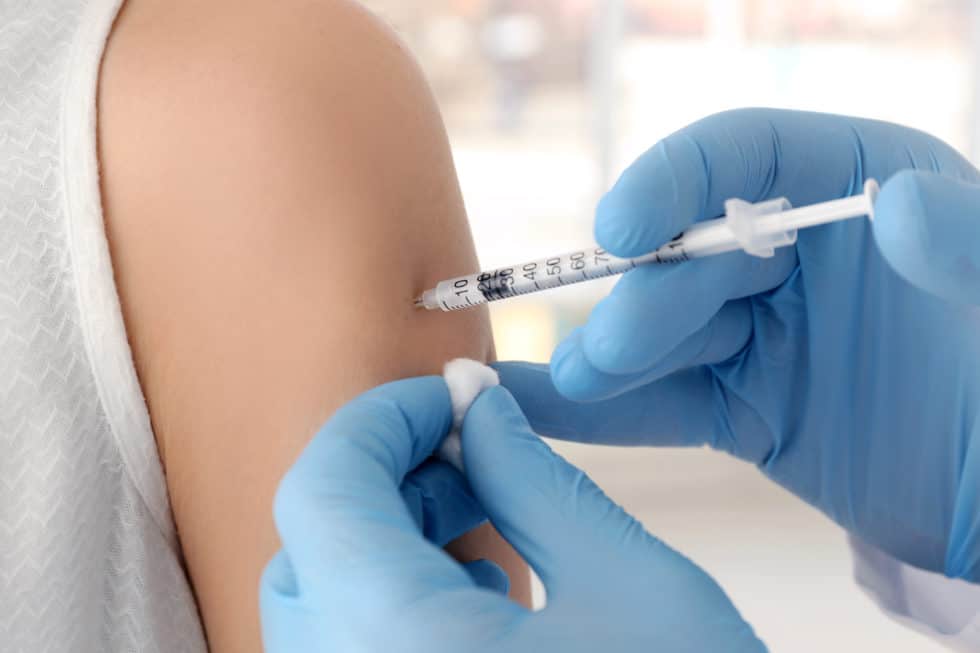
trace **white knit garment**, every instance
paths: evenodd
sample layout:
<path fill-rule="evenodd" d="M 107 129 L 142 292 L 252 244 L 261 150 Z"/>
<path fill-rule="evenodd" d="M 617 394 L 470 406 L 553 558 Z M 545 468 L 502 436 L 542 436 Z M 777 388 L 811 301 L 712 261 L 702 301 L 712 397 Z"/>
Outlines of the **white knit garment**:
<path fill-rule="evenodd" d="M 206 647 L 194 600 L 183 569 L 163 473 L 124 329 L 103 226 L 96 151 L 96 88 L 104 45 L 121 0 L 0 0 L 0 653 L 204 653 Z"/>
<path fill-rule="evenodd" d="M 491 368 L 474 360 L 464 359 L 455 359 L 445 365 L 443 374 L 450 392 L 453 414 L 453 429 L 440 448 L 439 457 L 452 465 L 461 472 L 464 470 L 462 453 L 461 432 L 462 423 L 468 409 L 481 392 L 490 387 L 499 385 L 499 375 Z"/>

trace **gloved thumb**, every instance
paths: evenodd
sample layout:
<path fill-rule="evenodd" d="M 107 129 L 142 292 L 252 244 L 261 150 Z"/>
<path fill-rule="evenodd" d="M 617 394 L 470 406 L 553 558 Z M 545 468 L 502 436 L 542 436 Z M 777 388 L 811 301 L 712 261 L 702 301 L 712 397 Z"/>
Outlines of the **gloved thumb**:
<path fill-rule="evenodd" d="M 892 267 L 910 283 L 947 300 L 980 305 L 980 185 L 931 172 L 903 171 L 892 177 L 883 187 L 876 203 L 874 230 L 879 249 Z"/>
<path fill-rule="evenodd" d="M 481 394 L 467 412 L 462 431 L 464 459 L 471 488 L 495 526 L 537 572 L 551 595 L 572 583 L 582 582 L 583 570 L 593 565 L 583 564 L 583 555 L 594 555 L 601 542 L 616 542 L 616 551 L 627 552 L 632 544 L 646 547 L 651 538 L 638 523 L 605 495 L 583 472 L 563 459 L 533 432 L 513 396 L 504 387 L 493 387 Z"/>

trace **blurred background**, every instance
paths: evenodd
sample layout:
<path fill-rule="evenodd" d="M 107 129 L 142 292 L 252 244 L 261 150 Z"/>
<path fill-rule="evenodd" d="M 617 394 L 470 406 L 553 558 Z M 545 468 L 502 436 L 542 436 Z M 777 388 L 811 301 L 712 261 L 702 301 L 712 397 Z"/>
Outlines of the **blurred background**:
<path fill-rule="evenodd" d="M 977 113 L 980 32 L 977 8 L 965 0 L 366 0 L 366 4 L 392 22 L 419 59 L 433 86 L 445 116 L 482 266 L 494 267 L 572 250 L 591 242 L 592 212 L 599 197 L 630 161 L 662 137 L 702 116 L 738 106 L 769 106 L 853 114 L 904 123 L 937 134 L 977 162 L 980 149 Z M 703 565 L 717 578 L 774 651 L 887 650 L 893 653 L 941 651 L 930 641 L 889 621 L 852 583 L 850 558 L 843 533 L 818 513 L 761 477 L 752 467 L 708 451 L 652 451 L 555 445 L 562 453 L 581 466 L 653 532 Z M 547 361 L 555 344 L 573 327 L 584 322 L 592 305 L 611 285 L 600 282 L 509 301 L 492 310 L 499 357 Z"/>

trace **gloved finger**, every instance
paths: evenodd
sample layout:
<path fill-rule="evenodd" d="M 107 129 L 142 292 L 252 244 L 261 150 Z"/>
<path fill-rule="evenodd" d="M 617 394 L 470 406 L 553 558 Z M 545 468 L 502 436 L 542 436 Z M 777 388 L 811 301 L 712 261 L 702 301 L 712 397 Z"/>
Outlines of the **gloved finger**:
<path fill-rule="evenodd" d="M 452 466 L 440 461 L 430 460 L 409 475 L 401 487 L 402 496 L 414 519 L 426 539 L 441 547 L 478 526 L 486 520 L 485 512 L 472 495 L 467 480 Z"/>
<path fill-rule="evenodd" d="M 505 571 L 498 565 L 491 560 L 482 559 L 466 563 L 465 562 L 464 567 L 474 582 L 477 586 L 497 593 L 507 597 L 510 587 L 510 583 L 509 578 Z"/>
<path fill-rule="evenodd" d="M 876 214 L 873 228 L 880 251 L 896 271 L 909 282 L 931 293 L 952 301 L 980 306 L 980 209 L 980 185 L 933 173 L 907 171 L 893 176 L 883 187 L 876 203 Z"/>
<path fill-rule="evenodd" d="M 499 374 L 502 385 L 510 391 L 523 410 L 534 431 L 546 436 L 571 441 L 611 445 L 697 446 L 711 442 L 720 419 L 714 398 L 714 381 L 710 370 L 704 366 L 688 368 L 609 399 L 592 403 L 582 403 L 566 398 L 555 386 L 548 366 L 521 362 L 501 362 L 494 365 Z"/>
<path fill-rule="evenodd" d="M 605 495 L 585 474 L 554 453 L 531 429 L 514 398 L 503 387 L 493 387 L 480 394 L 467 413 L 462 430 L 464 459 L 474 493 L 486 508 L 495 527 L 538 573 L 551 595 L 572 584 L 588 565 L 583 565 L 582 555 L 591 549 L 588 543 L 637 528 L 636 523 Z"/>
<path fill-rule="evenodd" d="M 668 266 L 644 266 L 630 271 L 620 280 L 612 292 L 595 307 L 582 333 L 583 354 L 596 369 L 612 374 L 630 374 L 644 371 L 655 365 L 683 342 L 707 324 L 727 302 L 776 288 L 789 277 L 797 263 L 795 249 L 782 249 L 771 259 L 762 259 L 739 252 Z"/>
<path fill-rule="evenodd" d="M 429 457 L 450 429 L 452 414 L 448 389 L 440 376 L 395 382 L 368 392 L 340 409 L 315 437 L 281 483 L 274 504 L 275 519 L 285 549 L 301 583 L 301 591 L 328 601 L 339 586 L 360 588 L 359 596 L 373 601 L 371 610 L 377 610 L 380 597 L 393 609 L 419 595 L 420 588 L 433 587 L 444 589 L 472 587 L 468 574 L 437 547 L 424 539 L 399 490 L 407 474 Z M 338 576 L 345 579 L 344 585 L 336 582 Z"/>
<path fill-rule="evenodd" d="M 279 550 L 266 566 L 264 570 L 261 586 L 283 597 L 295 597 L 299 594 L 294 570 L 284 550 Z"/>
<path fill-rule="evenodd" d="M 696 221 L 723 215 L 725 201 L 734 197 L 753 202 L 785 196 L 795 207 L 859 193 L 866 178 L 886 179 L 902 168 L 940 168 L 947 174 L 976 175 L 971 165 L 951 148 L 921 132 L 881 122 L 824 114 L 768 109 L 742 109 L 713 115 L 694 123 L 661 141 L 632 165 L 598 205 L 595 228 L 597 242 L 615 256 L 634 257 L 657 249 Z M 896 147 L 903 147 L 902 156 L 895 156 Z"/>
<path fill-rule="evenodd" d="M 286 651 L 292 649 L 298 632 L 312 634 L 329 627 L 328 615 L 303 608 L 294 571 L 285 552 L 280 550 L 265 567 L 260 585 L 259 599 L 262 617 L 262 637 L 265 651 Z"/>
<path fill-rule="evenodd" d="M 556 348 L 551 360 L 551 375 L 555 386 L 564 397 L 581 402 L 597 402 L 625 393 L 662 378 L 679 369 L 705 364 L 713 364 L 726 361 L 745 348 L 751 336 L 752 322 L 748 300 L 736 300 L 728 303 L 705 325 L 678 345 L 664 357 L 643 371 L 625 374 L 611 374 L 594 367 L 584 353 L 582 342 L 582 329 L 576 329 Z"/>

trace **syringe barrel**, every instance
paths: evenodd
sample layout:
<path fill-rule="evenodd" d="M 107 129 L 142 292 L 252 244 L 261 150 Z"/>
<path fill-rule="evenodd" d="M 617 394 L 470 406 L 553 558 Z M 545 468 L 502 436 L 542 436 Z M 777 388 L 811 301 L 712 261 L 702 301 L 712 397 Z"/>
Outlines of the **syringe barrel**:
<path fill-rule="evenodd" d="M 487 303 L 549 289 L 620 274 L 646 263 L 675 263 L 739 249 L 739 245 L 722 218 L 696 224 L 681 236 L 650 254 L 633 259 L 626 259 L 613 256 L 600 247 L 591 247 L 562 255 L 494 269 L 446 280 L 424 293 L 415 303 L 421 307 L 446 311 L 460 310 Z"/>
<path fill-rule="evenodd" d="M 739 244 L 723 217 L 696 223 L 683 233 L 683 235 L 672 241 L 653 253 L 633 259 L 636 264 L 675 262 L 711 256 L 740 249 Z"/>
<path fill-rule="evenodd" d="M 592 247 L 561 255 L 489 270 L 444 281 L 438 284 L 433 291 L 427 291 L 416 303 L 430 309 L 436 308 L 446 311 L 460 310 L 490 302 L 622 273 L 636 266 L 635 261 L 614 257 L 600 247 Z"/>

